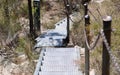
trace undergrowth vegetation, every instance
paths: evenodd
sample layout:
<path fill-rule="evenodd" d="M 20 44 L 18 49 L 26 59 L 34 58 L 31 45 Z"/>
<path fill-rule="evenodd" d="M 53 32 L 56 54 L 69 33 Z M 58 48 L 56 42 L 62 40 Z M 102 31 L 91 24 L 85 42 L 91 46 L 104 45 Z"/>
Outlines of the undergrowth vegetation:
<path fill-rule="evenodd" d="M 11 39 L 12 39 L 15 37 L 13 36 L 17 34 L 17 37 L 14 38 L 17 38 L 17 42 L 15 42 L 15 48 L 12 44 L 12 47 L 11 45 L 7 48 L 12 51 L 13 49 L 15 53 L 16 52 L 18 55 L 25 54 L 28 58 L 30 60 L 32 60 L 38 57 L 38 56 L 33 54 L 32 52 L 33 42 L 29 36 L 27 35 L 29 35 L 28 32 L 24 32 L 26 31 L 30 31 L 28 30 L 24 30 L 27 29 L 25 28 L 29 26 L 26 26 L 30 24 L 25 25 L 23 21 L 20 21 L 21 18 L 25 18 L 23 19 L 28 20 L 28 4 L 26 0 L 0 0 L 0 37 L 1 35 L 0 40 L 0 44 L 1 42 L 0 47 L 1 47 L 0 49 L 5 48 L 3 47 L 8 46 L 6 45 L 10 43 Z M 21 35 L 22 33 L 23 37 L 19 36 L 20 35 Z M 7 41 L 9 42 L 6 42 Z M 4 45 L 5 43 L 5 46 Z"/>

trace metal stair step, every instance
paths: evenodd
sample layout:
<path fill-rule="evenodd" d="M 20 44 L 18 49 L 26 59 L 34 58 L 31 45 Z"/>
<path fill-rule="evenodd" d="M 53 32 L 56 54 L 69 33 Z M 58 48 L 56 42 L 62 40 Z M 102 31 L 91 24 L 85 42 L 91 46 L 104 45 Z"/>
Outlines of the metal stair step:
<path fill-rule="evenodd" d="M 75 48 L 47 48 L 45 49 L 49 51 L 50 50 L 62 51 L 70 51 L 70 50 L 74 51 Z"/>
<path fill-rule="evenodd" d="M 43 64 L 43 66 L 78 66 L 75 64 Z"/>
<path fill-rule="evenodd" d="M 83 75 L 81 71 L 77 71 L 79 72 L 39 72 L 39 75 Z"/>
<path fill-rule="evenodd" d="M 47 62 L 43 61 L 43 63 L 42 61 L 43 65 L 70 65 L 68 64 L 72 65 L 76 65 L 75 64 L 74 62 Z"/>
<path fill-rule="evenodd" d="M 55 59 L 47 59 L 49 60 L 44 60 L 41 62 L 69 62 L 67 63 L 71 62 L 75 62 L 75 60 L 73 60 L 65 59 L 67 60 L 63 59 L 59 59 L 53 60 Z"/>
<path fill-rule="evenodd" d="M 43 59 L 44 61 L 49 60 L 53 60 L 51 59 L 58 60 L 69 60 L 73 61 L 76 60 L 75 56 L 73 57 L 63 57 L 65 56 L 61 57 L 59 56 L 53 57 L 55 56 L 50 56 L 48 57 L 44 56 Z"/>
<path fill-rule="evenodd" d="M 52 67 L 50 68 L 55 67 L 69 67 L 78 68 L 80 67 L 73 65 L 75 66 L 71 65 L 43 65 L 43 67 Z"/>
<path fill-rule="evenodd" d="M 76 52 L 74 51 L 45 51 L 45 53 L 50 53 L 55 54 L 53 53 L 65 54 L 76 54 Z"/>
<path fill-rule="evenodd" d="M 44 52 L 45 56 L 69 56 L 67 57 L 76 55 L 76 53 L 60 53 L 56 52 L 58 53 L 54 52 L 52 53 L 48 52 Z"/>
<path fill-rule="evenodd" d="M 51 72 L 56 71 L 67 71 L 65 72 L 70 71 L 74 71 L 72 72 L 77 71 L 78 71 L 78 68 L 76 67 L 71 67 L 73 66 L 69 67 L 60 67 L 62 66 L 56 67 L 45 66 L 41 66 L 41 70 L 42 72 L 45 71 L 53 71 Z"/>
<path fill-rule="evenodd" d="M 51 59 L 58 59 L 62 60 L 62 59 L 66 60 L 67 59 L 71 60 L 75 60 L 75 59 L 74 55 L 73 57 L 67 57 L 63 56 L 62 58 L 62 56 L 58 56 L 54 57 L 55 56 L 50 56 L 48 57 L 44 56 L 43 58 L 44 60 Z"/>
<path fill-rule="evenodd" d="M 53 57 L 43 57 L 44 60 L 42 61 L 49 61 L 47 62 L 52 61 L 59 61 L 57 62 L 62 61 L 76 61 L 73 59 L 62 59 L 60 58 L 48 59 Z"/>
<path fill-rule="evenodd" d="M 70 49 L 72 48 L 66 49 L 61 49 L 63 48 L 58 49 L 54 49 L 50 48 L 52 49 L 46 49 L 46 52 L 50 52 L 48 51 L 52 52 L 56 51 L 57 52 L 75 52 L 75 49 L 74 48 Z"/>

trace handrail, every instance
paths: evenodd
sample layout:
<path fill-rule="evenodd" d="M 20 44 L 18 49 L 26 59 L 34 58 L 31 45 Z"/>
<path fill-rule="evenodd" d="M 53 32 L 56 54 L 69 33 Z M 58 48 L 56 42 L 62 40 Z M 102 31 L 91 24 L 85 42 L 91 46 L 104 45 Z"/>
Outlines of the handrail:
<path fill-rule="evenodd" d="M 110 45 L 111 43 L 111 33 L 112 29 L 111 28 L 111 24 L 112 18 L 109 16 L 107 16 L 103 18 L 103 30 L 99 31 L 99 32 L 95 41 L 94 42 L 92 48 L 90 44 L 90 43 L 89 39 L 90 41 L 89 34 L 90 36 L 89 32 L 90 33 L 89 25 L 86 25 L 87 24 L 89 23 L 90 25 L 89 20 L 91 20 L 85 17 L 85 25 L 84 31 L 85 41 L 85 49 L 86 47 L 85 52 L 85 75 L 89 75 L 89 55 L 90 55 L 88 50 L 92 50 L 96 47 L 96 43 L 97 45 L 99 38 L 100 40 L 100 35 L 103 39 L 103 50 L 102 55 L 103 53 L 102 58 L 102 75 L 110 75 L 110 59 L 112 59 L 113 64 L 118 72 L 120 73 L 120 67 L 118 62 L 117 61 L 117 57 L 116 59 L 115 55 L 112 54 Z M 97 19 L 92 13 L 89 9 L 87 11 L 88 6 L 88 2 L 87 4 L 84 4 L 85 14 L 84 12 L 85 16 L 89 13 L 86 13 L 89 11 L 92 16 L 94 17 L 95 21 L 99 24 L 98 20 Z M 98 12 L 101 16 L 100 11 L 98 11 Z"/>

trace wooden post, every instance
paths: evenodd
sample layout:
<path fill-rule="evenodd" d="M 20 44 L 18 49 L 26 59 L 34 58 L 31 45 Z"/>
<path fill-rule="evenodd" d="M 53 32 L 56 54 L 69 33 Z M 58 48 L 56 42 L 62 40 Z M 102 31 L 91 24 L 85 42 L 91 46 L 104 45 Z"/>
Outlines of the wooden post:
<path fill-rule="evenodd" d="M 103 51 L 102 55 L 103 53 L 102 58 L 102 75 L 110 75 L 110 56 L 108 52 L 104 42 L 103 43 Z M 109 16 L 107 16 L 103 18 L 103 28 L 105 36 L 110 47 L 111 43 L 111 26 L 112 18 Z"/>
<path fill-rule="evenodd" d="M 34 26 L 36 32 L 37 30 L 37 34 L 38 36 L 41 32 L 40 23 L 40 0 L 35 0 L 33 1 L 34 9 Z"/>
<path fill-rule="evenodd" d="M 86 33 L 87 37 L 86 35 L 88 43 L 89 45 L 90 43 L 90 35 L 89 37 L 90 33 L 90 18 L 88 14 L 88 4 L 86 3 L 84 4 L 84 8 L 85 22 L 85 29 Z M 90 63 L 89 56 L 89 48 L 88 50 L 87 45 L 85 41 L 85 75 L 89 75 L 89 61 Z"/>

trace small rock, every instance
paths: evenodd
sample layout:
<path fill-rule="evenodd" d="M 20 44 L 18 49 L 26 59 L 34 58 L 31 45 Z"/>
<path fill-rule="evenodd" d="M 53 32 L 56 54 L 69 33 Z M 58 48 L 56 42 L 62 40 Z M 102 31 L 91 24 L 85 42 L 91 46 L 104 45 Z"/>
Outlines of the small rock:
<path fill-rule="evenodd" d="M 81 48 L 80 51 L 80 55 L 84 56 L 85 54 L 85 48 Z"/>
<path fill-rule="evenodd" d="M 90 75 L 97 75 L 95 73 L 95 69 L 93 69 L 90 71 Z"/>
<path fill-rule="evenodd" d="M 23 54 L 24 55 L 21 55 L 17 57 L 12 59 L 12 61 L 16 64 L 21 64 L 27 60 L 27 56 Z"/>
<path fill-rule="evenodd" d="M 4 57 L 0 55 L 0 64 L 4 59 Z"/>
<path fill-rule="evenodd" d="M 76 45 L 75 48 L 75 49 L 79 49 L 80 51 L 80 55 L 84 56 L 85 54 L 85 48 L 80 47 Z"/>

